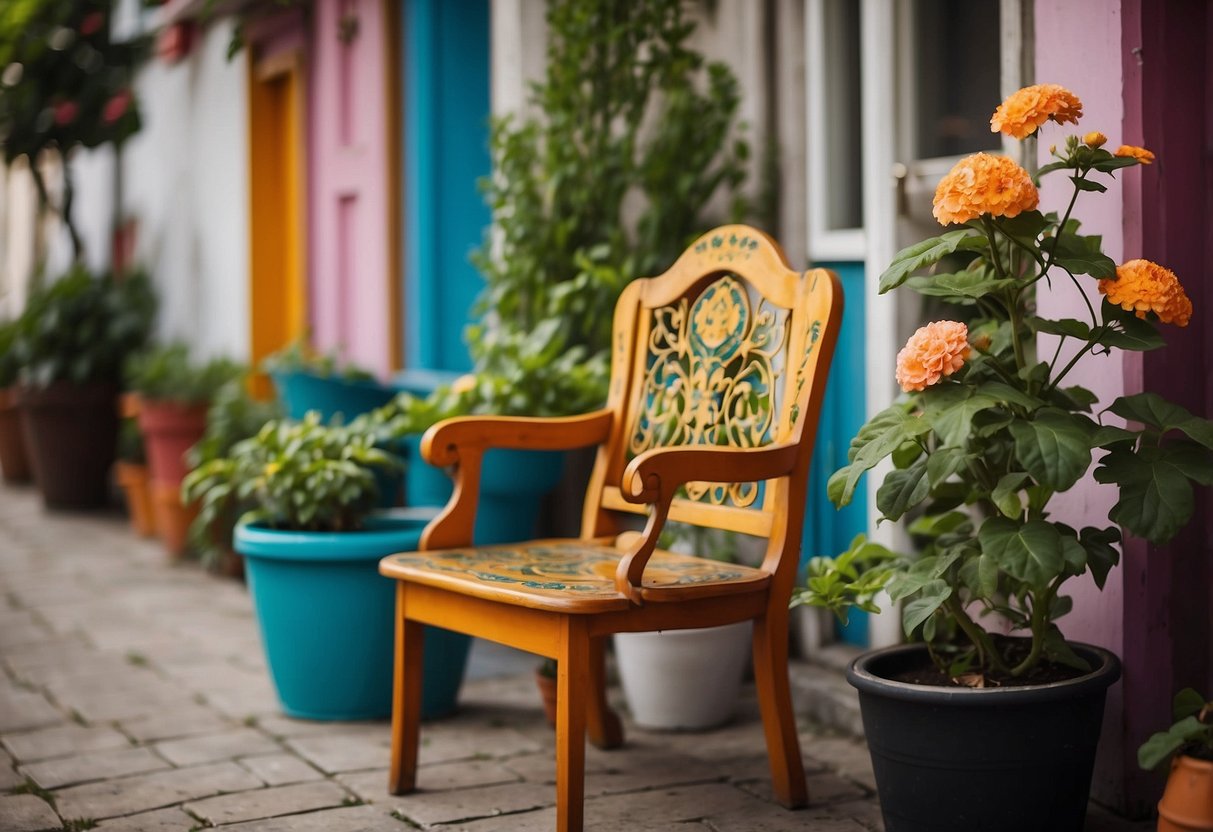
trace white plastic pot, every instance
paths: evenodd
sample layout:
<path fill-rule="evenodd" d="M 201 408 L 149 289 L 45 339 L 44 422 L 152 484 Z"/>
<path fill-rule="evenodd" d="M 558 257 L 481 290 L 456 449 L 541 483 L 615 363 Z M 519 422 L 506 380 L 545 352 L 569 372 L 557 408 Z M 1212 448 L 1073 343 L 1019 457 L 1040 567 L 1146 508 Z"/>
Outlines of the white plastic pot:
<path fill-rule="evenodd" d="M 720 627 L 647 633 L 619 633 L 615 635 L 616 658 L 623 688 L 634 721 L 640 726 L 659 729 L 705 729 L 727 722 L 734 714 L 750 651 L 752 624 L 747 621 Z"/>

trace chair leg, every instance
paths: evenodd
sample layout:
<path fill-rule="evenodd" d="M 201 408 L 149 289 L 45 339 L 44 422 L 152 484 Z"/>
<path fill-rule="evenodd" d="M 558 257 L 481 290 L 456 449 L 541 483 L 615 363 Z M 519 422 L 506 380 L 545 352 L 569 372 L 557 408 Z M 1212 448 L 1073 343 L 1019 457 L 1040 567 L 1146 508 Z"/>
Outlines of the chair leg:
<path fill-rule="evenodd" d="M 392 739 L 388 791 L 395 796 L 415 791 L 422 695 L 422 668 L 424 633 L 424 625 L 405 618 L 404 609 L 405 587 L 403 582 L 397 582 L 397 593 L 392 713 Z"/>
<path fill-rule="evenodd" d="M 584 623 L 575 616 L 565 616 L 562 622 L 562 650 L 558 659 L 556 741 L 557 832 L 581 832 L 583 827 L 586 711 L 588 687 L 590 681 L 590 640 L 585 631 Z"/>
<path fill-rule="evenodd" d="M 753 659 L 756 684 L 776 799 L 788 809 L 799 808 L 808 804 L 807 787 L 791 699 L 788 672 L 788 616 L 768 616 L 753 620 Z"/>
<path fill-rule="evenodd" d="M 598 748 L 607 750 L 620 747 L 624 740 L 622 723 L 615 711 L 608 705 L 606 694 L 606 637 L 598 637 L 589 639 L 589 668 L 587 712 L 587 730 L 589 740 Z"/>

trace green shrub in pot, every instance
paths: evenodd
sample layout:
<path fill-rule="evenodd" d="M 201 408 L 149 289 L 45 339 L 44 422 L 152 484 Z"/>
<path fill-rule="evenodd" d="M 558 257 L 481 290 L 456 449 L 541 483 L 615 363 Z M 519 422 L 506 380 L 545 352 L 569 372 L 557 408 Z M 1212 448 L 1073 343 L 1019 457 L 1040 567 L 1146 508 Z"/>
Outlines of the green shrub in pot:
<path fill-rule="evenodd" d="M 191 359 L 189 347 L 180 341 L 164 345 L 158 345 L 134 354 L 127 360 L 124 370 L 126 389 L 139 393 L 143 402 L 154 401 L 172 402 L 182 405 L 208 405 L 224 386 L 246 374 L 248 369 L 236 361 L 222 357 L 199 363 Z"/>

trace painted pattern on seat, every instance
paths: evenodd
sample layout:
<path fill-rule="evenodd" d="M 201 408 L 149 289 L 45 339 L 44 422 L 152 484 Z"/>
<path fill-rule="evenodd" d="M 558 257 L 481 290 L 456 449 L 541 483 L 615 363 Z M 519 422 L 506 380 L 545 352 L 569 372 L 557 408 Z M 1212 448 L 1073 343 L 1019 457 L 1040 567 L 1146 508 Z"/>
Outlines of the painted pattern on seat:
<path fill-rule="evenodd" d="M 612 547 L 577 541 L 538 541 L 533 543 L 399 554 L 389 557 L 386 562 L 418 570 L 443 573 L 476 582 L 507 584 L 544 594 L 576 593 L 580 596 L 620 597 L 613 580 L 621 552 Z M 647 588 L 717 584 L 763 580 L 767 575 L 757 569 L 658 550 L 651 558 L 644 573 L 643 585 Z"/>

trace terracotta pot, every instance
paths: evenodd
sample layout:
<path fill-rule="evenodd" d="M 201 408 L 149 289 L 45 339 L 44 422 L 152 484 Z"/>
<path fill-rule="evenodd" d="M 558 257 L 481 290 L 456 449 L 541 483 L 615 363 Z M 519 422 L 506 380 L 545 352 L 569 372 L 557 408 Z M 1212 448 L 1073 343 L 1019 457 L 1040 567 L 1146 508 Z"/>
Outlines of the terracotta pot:
<path fill-rule="evenodd" d="M 198 513 L 197 504 L 184 505 L 181 500 L 179 485 L 153 481 L 151 487 L 156 529 L 168 553 L 176 559 L 184 555 L 187 545 L 189 528 Z"/>
<path fill-rule="evenodd" d="M 1203 760 L 1184 755 L 1177 755 L 1173 760 L 1170 774 L 1163 796 L 1158 805 L 1159 817 L 1157 828 L 1159 832 L 1213 832 L 1213 761 Z"/>
<path fill-rule="evenodd" d="M 535 676 L 547 722 L 554 727 L 556 723 L 557 713 L 557 679 L 553 676 L 548 675 L 540 670 L 536 670 Z"/>
<path fill-rule="evenodd" d="M 179 487 L 189 469 L 184 454 L 201 439 L 206 427 L 207 406 L 203 404 L 184 405 L 175 402 L 143 399 L 140 404 L 137 421 L 144 438 L 150 475 L 154 482 Z"/>
<path fill-rule="evenodd" d="M 21 427 L 16 387 L 0 388 L 0 468 L 4 481 L 13 484 L 27 483 L 33 480 L 33 472 L 29 460 L 23 431 Z"/>
<path fill-rule="evenodd" d="M 141 537 L 150 537 L 155 535 L 156 531 L 154 512 L 152 501 L 148 471 L 146 465 L 119 460 L 114 463 L 115 479 L 124 492 L 132 529 Z"/>
<path fill-rule="evenodd" d="M 31 463 L 46 506 L 50 508 L 96 508 L 106 504 L 109 494 L 109 473 L 115 454 L 118 429 L 117 386 L 106 382 L 75 383 L 56 382 L 42 388 L 22 386 L 18 393 L 23 428 Z"/>

